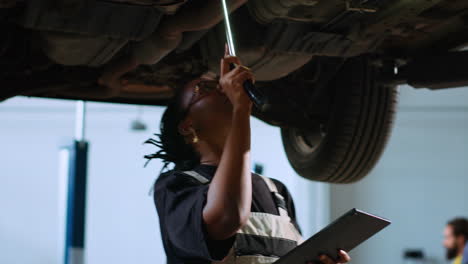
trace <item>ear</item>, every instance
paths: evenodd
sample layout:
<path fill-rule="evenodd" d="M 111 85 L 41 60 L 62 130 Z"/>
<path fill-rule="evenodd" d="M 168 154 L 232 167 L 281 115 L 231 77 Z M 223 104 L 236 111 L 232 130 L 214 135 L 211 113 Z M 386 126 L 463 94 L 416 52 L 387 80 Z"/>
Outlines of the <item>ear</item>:
<path fill-rule="evenodd" d="M 178 126 L 178 131 L 181 135 L 185 136 L 190 135 L 191 132 L 190 129 L 192 126 L 192 121 L 188 119 L 184 119 L 186 120 L 181 121 Z"/>

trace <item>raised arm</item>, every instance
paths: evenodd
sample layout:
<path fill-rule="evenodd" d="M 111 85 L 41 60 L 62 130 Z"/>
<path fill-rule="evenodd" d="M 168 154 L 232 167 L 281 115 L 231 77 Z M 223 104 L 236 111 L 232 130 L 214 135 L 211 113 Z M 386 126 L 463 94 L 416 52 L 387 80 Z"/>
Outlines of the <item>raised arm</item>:
<path fill-rule="evenodd" d="M 252 196 L 252 184 L 250 168 L 250 116 L 252 105 L 247 95 L 244 91 L 242 85 L 246 79 L 253 79 L 251 72 L 243 67 L 237 67 L 231 71 L 228 64 L 233 63 L 240 65 L 239 59 L 232 57 L 225 57 L 221 62 L 221 74 L 220 85 L 222 90 L 227 96 L 233 105 L 232 122 L 231 129 L 228 135 L 223 149 L 222 154 L 217 170 L 208 190 L 207 201 L 203 213 L 203 218 L 210 238 L 216 240 L 222 240 L 230 237 L 235 234 L 240 227 L 247 222 L 250 215 Z"/>

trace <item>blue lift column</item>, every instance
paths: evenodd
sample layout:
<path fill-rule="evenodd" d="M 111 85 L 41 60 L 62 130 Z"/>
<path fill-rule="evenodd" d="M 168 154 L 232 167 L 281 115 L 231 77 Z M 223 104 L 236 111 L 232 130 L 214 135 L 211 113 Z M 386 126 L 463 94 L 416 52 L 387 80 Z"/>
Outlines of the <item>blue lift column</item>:
<path fill-rule="evenodd" d="M 61 221 L 65 221 L 64 225 L 60 228 L 64 231 L 60 233 L 64 236 L 62 243 L 64 252 L 60 254 L 63 259 L 64 264 L 85 264 L 85 241 L 86 197 L 87 176 L 88 142 L 84 139 L 85 125 L 85 102 L 79 101 L 76 108 L 76 116 L 75 139 L 71 144 L 62 148 L 60 152 L 60 181 L 59 188 L 61 188 L 61 209 L 62 213 Z"/>

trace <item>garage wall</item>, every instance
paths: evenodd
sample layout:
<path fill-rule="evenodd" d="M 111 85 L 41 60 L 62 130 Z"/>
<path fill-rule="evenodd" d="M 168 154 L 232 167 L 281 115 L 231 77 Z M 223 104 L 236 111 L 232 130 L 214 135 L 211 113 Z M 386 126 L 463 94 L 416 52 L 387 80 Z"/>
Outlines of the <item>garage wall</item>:
<path fill-rule="evenodd" d="M 328 222 L 328 209 L 333 219 L 354 206 L 393 219 L 393 225 L 352 252 L 353 263 L 402 263 L 402 248 L 423 248 L 433 263 L 444 263 L 441 231 L 447 220 L 455 215 L 468 215 L 467 193 L 468 177 L 468 89 L 461 89 L 433 92 L 403 88 L 402 101 L 393 136 L 383 158 L 371 175 L 357 184 L 344 186 L 312 183 L 297 177 L 288 164 L 281 145 L 279 131 L 257 120 L 253 120 L 252 149 L 254 161 L 264 164 L 266 175 L 281 179 L 292 192 L 297 205 L 300 223 L 307 237 Z M 90 154 L 86 243 L 87 247 L 87 263 L 159 263 L 164 256 L 160 239 L 157 217 L 148 191 L 162 164 L 153 162 L 144 170 L 141 157 L 154 149 L 140 144 L 157 129 L 162 108 L 145 107 L 143 117 L 150 129 L 145 132 L 134 132 L 129 129 L 130 123 L 137 115 L 137 107 L 131 106 L 92 103 L 88 105 L 87 138 L 91 141 Z M 74 132 L 74 103 L 69 101 L 16 98 L 0 104 L 0 180 L 0 263 L 57 263 L 61 247 L 58 228 L 61 222 L 58 209 L 58 151 L 61 146 L 70 142 Z"/>
<path fill-rule="evenodd" d="M 405 248 L 423 248 L 429 259 L 428 263 L 446 263 L 444 256 L 445 252 L 441 246 L 443 228 L 449 219 L 456 216 L 468 216 L 468 144 L 468 88 L 439 91 L 414 90 L 408 87 L 401 87 L 401 101 L 393 134 L 387 149 L 378 165 L 370 175 L 359 183 L 345 186 L 335 185 L 331 186 L 331 215 L 334 219 L 352 207 L 356 207 L 388 218 L 394 221 L 392 225 L 352 252 L 353 263 L 377 263 L 386 264 L 403 263 L 402 255 Z"/>
<path fill-rule="evenodd" d="M 90 141 L 88 185 L 86 240 L 86 263 L 112 263 L 116 264 L 139 263 L 161 263 L 165 257 L 160 239 L 158 220 L 152 199 L 148 194 L 150 187 L 162 166 L 159 162 L 151 162 L 145 170 L 142 156 L 154 150 L 151 146 L 141 145 L 159 126 L 158 121 L 164 108 L 145 106 L 142 118 L 150 128 L 144 132 L 130 131 L 130 123 L 137 115 L 137 106 L 89 103 L 86 138 Z M 58 167 L 59 149 L 73 138 L 74 133 L 75 103 L 71 101 L 19 98 L 15 98 L 0 104 L 0 260 L 1 264 L 49 264 L 58 263 L 62 248 L 59 229 L 64 219 L 59 218 Z M 289 166 L 282 147 L 279 130 L 254 119 L 252 126 L 253 161 L 263 164 L 265 168 L 264 174 L 282 180 L 292 192 L 298 209 L 299 220 L 305 235 L 309 236 L 328 221 L 326 203 L 328 186 L 306 181 L 298 177 Z"/>
<path fill-rule="evenodd" d="M 59 148 L 72 140 L 74 133 L 75 104 L 71 101 L 16 98 L 0 104 L 0 120 L 1 124 L 0 151 L 1 163 L 0 208 L 2 208 L 0 220 L 0 263 L 60 263 L 59 258 L 63 245 L 59 244 L 63 219 L 59 218 L 59 182 L 58 175 Z M 137 111 L 135 107 L 94 104 L 89 107 L 87 137 L 91 143 L 90 148 L 86 242 L 88 248 L 87 255 L 88 263 L 131 263 L 133 259 L 146 264 L 162 252 L 162 247 L 158 237 L 158 222 L 150 198 L 147 194 L 157 168 L 157 163 L 148 169 L 143 169 L 143 162 L 141 158 L 145 150 L 140 144 L 151 134 L 130 132 L 130 121 L 136 117 Z M 161 112 L 158 108 L 146 109 L 144 117 L 152 129 L 156 128 L 153 118 Z"/>

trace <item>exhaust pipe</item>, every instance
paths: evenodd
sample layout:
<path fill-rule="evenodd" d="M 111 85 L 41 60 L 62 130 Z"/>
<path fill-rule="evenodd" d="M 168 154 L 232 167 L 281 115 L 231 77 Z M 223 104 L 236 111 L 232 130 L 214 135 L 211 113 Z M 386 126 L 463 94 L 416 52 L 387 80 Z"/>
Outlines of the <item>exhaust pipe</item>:
<path fill-rule="evenodd" d="M 431 90 L 435 90 L 459 87 L 468 86 L 468 51 L 457 51 L 414 59 L 406 65 L 399 68 L 399 72 L 394 78 L 408 84 L 415 88 L 427 88 Z"/>

